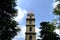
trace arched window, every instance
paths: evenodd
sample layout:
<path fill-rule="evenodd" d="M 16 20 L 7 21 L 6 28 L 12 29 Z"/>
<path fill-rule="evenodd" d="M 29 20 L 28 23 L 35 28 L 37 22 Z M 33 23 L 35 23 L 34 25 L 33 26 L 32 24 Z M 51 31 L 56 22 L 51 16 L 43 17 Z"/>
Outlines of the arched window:
<path fill-rule="evenodd" d="M 29 36 L 29 40 L 32 40 L 32 36 Z"/>

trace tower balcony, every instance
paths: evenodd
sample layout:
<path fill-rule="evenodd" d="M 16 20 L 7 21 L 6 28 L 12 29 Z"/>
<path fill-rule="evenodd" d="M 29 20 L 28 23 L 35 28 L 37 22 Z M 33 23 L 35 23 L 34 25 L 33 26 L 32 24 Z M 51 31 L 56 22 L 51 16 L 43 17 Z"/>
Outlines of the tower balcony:
<path fill-rule="evenodd" d="M 26 26 L 35 26 L 35 24 L 26 24 Z"/>
<path fill-rule="evenodd" d="M 36 32 L 25 32 L 25 34 L 36 34 Z"/>
<path fill-rule="evenodd" d="M 34 20 L 35 22 L 35 18 L 28 18 L 25 20 Z"/>
<path fill-rule="evenodd" d="M 34 17 L 26 17 L 29 18 L 36 19 Z"/>

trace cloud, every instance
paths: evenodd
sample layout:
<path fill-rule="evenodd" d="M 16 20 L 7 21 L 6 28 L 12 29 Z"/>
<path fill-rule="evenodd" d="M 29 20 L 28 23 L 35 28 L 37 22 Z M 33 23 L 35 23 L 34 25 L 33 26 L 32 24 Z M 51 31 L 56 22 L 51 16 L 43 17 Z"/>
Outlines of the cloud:
<path fill-rule="evenodd" d="M 60 29 L 55 29 L 55 31 L 59 36 L 60 34 Z"/>
<path fill-rule="evenodd" d="M 19 23 L 21 23 L 23 19 L 27 13 L 28 12 L 24 9 L 22 9 L 18 6 L 16 6 L 17 11 L 18 9 L 17 14 L 18 12 L 17 17 L 14 17 L 14 21 L 15 20 Z M 19 39 L 23 40 L 22 39 L 24 40 L 25 38 L 25 33 L 26 27 L 24 26 L 19 25 L 19 26 L 21 30 L 18 34 L 17 32 L 17 35 L 13 38 L 11 39 L 14 40 L 21 40 Z"/>
<path fill-rule="evenodd" d="M 40 39 L 38 36 L 41 34 L 39 33 L 40 29 L 36 27 L 35 30 L 36 28 L 36 39 Z"/>
<path fill-rule="evenodd" d="M 19 26 L 21 27 L 21 31 L 17 34 L 18 35 L 14 37 L 13 40 L 25 39 L 25 35 L 26 27 L 24 26 Z"/>
<path fill-rule="evenodd" d="M 53 7 L 54 8 L 56 8 L 57 4 L 60 4 L 60 2 L 59 1 L 55 2 L 55 0 L 54 0 Z"/>
<path fill-rule="evenodd" d="M 15 16 L 15 20 L 18 22 L 22 22 L 23 18 L 27 13 L 27 11 L 23 9 L 21 9 L 21 8 L 17 6 L 16 9 L 18 9 L 18 14 L 16 18 Z"/>

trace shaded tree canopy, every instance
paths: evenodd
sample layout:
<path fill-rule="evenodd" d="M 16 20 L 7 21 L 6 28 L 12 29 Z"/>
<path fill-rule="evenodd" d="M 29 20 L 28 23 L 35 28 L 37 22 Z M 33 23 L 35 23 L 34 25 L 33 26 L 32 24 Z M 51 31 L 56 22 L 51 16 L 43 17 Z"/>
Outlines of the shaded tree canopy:
<path fill-rule="evenodd" d="M 59 3 L 56 5 L 56 7 L 54 8 L 53 14 L 55 14 L 57 16 L 57 19 L 56 20 L 58 20 L 56 23 L 58 23 L 56 24 L 58 28 L 60 28 L 60 0 L 56 0 L 55 2 L 59 1 Z M 58 24 L 58 25 L 57 24 Z"/>
<path fill-rule="evenodd" d="M 54 13 L 55 15 L 59 15 L 60 17 L 60 5 L 59 3 L 55 9 L 54 8 Z"/>
<path fill-rule="evenodd" d="M 0 0 L 0 40 L 13 40 L 10 38 L 14 38 L 14 37 L 20 29 L 17 28 L 18 23 L 14 20 L 13 21 L 13 16 L 14 18 L 17 14 L 17 10 L 15 8 L 16 5 L 15 0 Z"/>
<path fill-rule="evenodd" d="M 43 38 L 40 40 L 58 40 L 58 36 L 57 38 L 58 35 L 54 32 L 53 32 L 55 28 L 56 27 L 48 22 L 41 22 L 40 25 L 41 25 L 40 30 L 41 28 L 40 34 L 40 38 Z"/>
<path fill-rule="evenodd" d="M 1 0 L 0 3 L 0 15 L 4 15 L 8 16 L 7 15 L 11 17 L 15 16 L 17 13 L 16 9 L 15 8 L 16 5 L 15 0 L 8 0 L 10 1 L 6 0 Z M 3 13 L 4 14 L 2 14 L 2 13 Z"/>

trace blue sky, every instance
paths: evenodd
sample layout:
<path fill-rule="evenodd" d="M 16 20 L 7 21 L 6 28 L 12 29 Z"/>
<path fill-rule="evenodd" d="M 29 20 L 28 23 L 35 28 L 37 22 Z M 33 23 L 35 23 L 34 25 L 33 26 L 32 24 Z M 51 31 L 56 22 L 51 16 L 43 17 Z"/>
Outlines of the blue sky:
<path fill-rule="evenodd" d="M 53 5 L 53 0 L 44 0 L 46 1 L 42 0 L 18 0 L 20 1 L 16 4 L 22 9 L 24 9 L 28 11 L 33 11 L 35 15 L 36 20 L 36 24 L 39 25 L 40 22 L 45 21 L 52 21 L 54 19 L 54 15 L 52 14 L 53 10 L 53 6 L 52 3 Z M 23 25 L 24 20 L 22 23 Z"/>
<path fill-rule="evenodd" d="M 23 30 L 19 33 L 17 34 L 19 35 L 15 36 L 16 37 L 12 40 L 24 40 L 24 37 L 26 36 L 24 36 L 26 28 L 25 24 L 26 26 L 26 16 L 29 11 L 33 11 L 35 15 L 36 23 L 35 22 L 36 26 L 36 31 L 38 36 L 39 29 L 37 29 L 41 26 L 39 24 L 44 21 L 50 21 L 51 22 L 55 17 L 53 14 L 53 9 L 56 5 L 57 3 L 58 5 L 58 2 L 56 3 L 55 4 L 53 0 L 17 0 L 16 4 L 17 2 L 17 7 L 16 7 L 18 10 L 18 15 L 15 19 L 19 24 L 20 28 L 23 29 L 25 30 Z"/>

